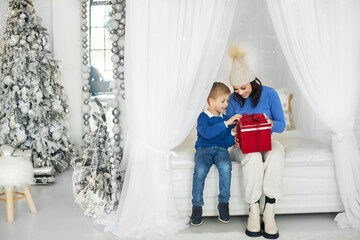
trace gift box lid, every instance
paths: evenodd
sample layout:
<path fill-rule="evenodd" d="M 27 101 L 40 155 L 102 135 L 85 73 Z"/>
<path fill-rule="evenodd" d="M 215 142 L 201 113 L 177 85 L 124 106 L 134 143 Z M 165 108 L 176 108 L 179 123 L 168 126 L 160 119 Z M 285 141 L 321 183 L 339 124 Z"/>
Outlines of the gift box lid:
<path fill-rule="evenodd" d="M 238 122 L 238 126 L 240 127 L 241 132 L 248 131 L 256 130 L 271 129 L 271 123 L 270 119 L 268 119 L 265 113 L 259 114 L 248 114 L 244 113 L 242 117 Z"/>

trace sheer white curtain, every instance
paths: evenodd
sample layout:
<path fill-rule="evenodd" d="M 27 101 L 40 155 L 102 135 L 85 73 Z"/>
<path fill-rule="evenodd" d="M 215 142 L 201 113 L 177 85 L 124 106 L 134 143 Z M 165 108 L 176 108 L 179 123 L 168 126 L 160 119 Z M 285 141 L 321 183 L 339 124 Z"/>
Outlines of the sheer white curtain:
<path fill-rule="evenodd" d="M 187 227 L 189 220 L 189 216 L 180 216 L 176 209 L 172 189 L 169 162 L 171 155 L 171 150 L 183 141 L 195 123 L 197 117 L 206 101 L 207 95 L 214 80 L 224 53 L 236 5 L 236 0 L 218 1 L 214 0 L 138 0 L 136 1 L 127 1 L 125 52 L 125 68 L 127 129 L 124 153 L 124 162 L 127 172 L 119 206 L 117 211 L 104 220 L 105 231 L 111 231 L 120 237 L 143 238 L 149 238 L 174 233 Z"/>
<path fill-rule="evenodd" d="M 335 219 L 340 227 L 350 227 L 360 230 L 360 156 L 354 133 L 354 124 L 359 102 L 360 79 L 359 64 L 360 30 L 358 26 L 360 19 L 359 15 L 360 9 L 360 1 L 354 0 L 300 0 L 267 0 L 268 6 L 274 27 L 284 53 L 296 81 L 303 95 L 333 133 L 332 141 L 338 184 L 341 196 L 345 209 L 345 213 L 339 213 Z"/>

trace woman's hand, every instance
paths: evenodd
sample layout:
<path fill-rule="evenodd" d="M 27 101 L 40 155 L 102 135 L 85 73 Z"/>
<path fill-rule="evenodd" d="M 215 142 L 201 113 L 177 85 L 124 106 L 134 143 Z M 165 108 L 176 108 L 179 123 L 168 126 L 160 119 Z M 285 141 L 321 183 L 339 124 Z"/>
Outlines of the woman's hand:
<path fill-rule="evenodd" d="M 271 119 L 270 120 L 268 116 L 266 116 L 266 119 L 270 121 L 271 125 L 271 129 L 273 126 L 273 121 Z"/>
<path fill-rule="evenodd" d="M 233 116 L 228 120 L 226 122 L 227 125 L 231 125 L 235 123 L 235 121 L 239 120 L 242 116 L 243 115 L 237 114 Z"/>

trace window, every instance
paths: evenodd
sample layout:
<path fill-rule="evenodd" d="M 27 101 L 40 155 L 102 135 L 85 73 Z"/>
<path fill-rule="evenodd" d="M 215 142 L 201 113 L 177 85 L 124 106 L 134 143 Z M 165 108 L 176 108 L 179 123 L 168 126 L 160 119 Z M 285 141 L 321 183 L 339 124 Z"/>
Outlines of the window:
<path fill-rule="evenodd" d="M 94 94 L 106 93 L 110 92 L 109 83 L 112 79 L 113 72 L 111 58 L 111 48 L 112 46 L 110 30 L 111 30 L 110 24 L 111 22 L 112 6 L 111 1 L 102 1 L 90 0 L 89 17 L 89 52 L 90 74 L 91 76 L 89 80 L 90 88 L 90 92 Z"/>

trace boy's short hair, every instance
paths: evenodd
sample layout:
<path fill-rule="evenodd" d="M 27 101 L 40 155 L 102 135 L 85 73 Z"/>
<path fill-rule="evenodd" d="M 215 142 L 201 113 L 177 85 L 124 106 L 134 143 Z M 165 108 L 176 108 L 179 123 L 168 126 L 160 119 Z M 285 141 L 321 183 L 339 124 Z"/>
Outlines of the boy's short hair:
<path fill-rule="evenodd" d="M 208 96 L 207 101 L 209 104 L 209 98 L 213 98 L 214 99 L 219 96 L 222 95 L 226 94 L 230 94 L 231 92 L 228 86 L 221 82 L 214 82 L 212 86 L 211 90 Z"/>

